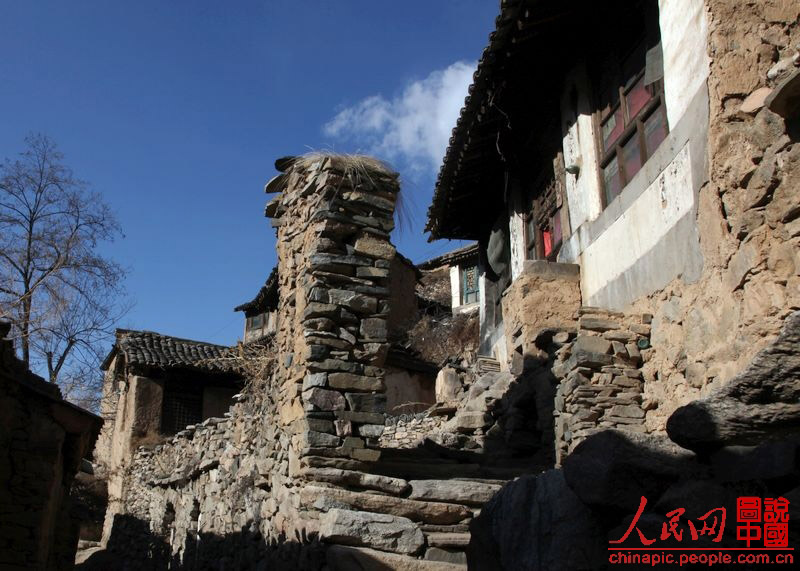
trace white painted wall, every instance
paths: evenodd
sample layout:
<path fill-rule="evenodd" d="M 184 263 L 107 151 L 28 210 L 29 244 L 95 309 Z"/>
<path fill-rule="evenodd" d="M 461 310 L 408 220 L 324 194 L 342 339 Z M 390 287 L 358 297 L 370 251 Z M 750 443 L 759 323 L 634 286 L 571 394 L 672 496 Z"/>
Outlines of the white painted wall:
<path fill-rule="evenodd" d="M 675 126 L 687 109 L 693 97 L 708 77 L 710 60 L 707 51 L 708 25 L 703 0 L 659 0 L 659 17 L 664 67 L 665 100 L 668 120 L 670 127 Z"/>
<path fill-rule="evenodd" d="M 584 64 L 579 64 L 567 75 L 562 94 L 561 104 L 562 126 L 565 133 L 563 138 L 564 166 L 580 165 L 580 172 L 578 176 L 566 173 L 566 192 L 568 197 L 570 222 L 571 228 L 575 229 L 585 222 L 596 218 L 602 210 L 600 195 L 600 185 L 598 177 L 598 161 L 596 145 L 594 139 L 590 100 L 591 88 Z M 571 94 L 574 88 L 577 94 L 577 109 L 573 109 Z"/>
<path fill-rule="evenodd" d="M 512 196 L 509 206 L 509 233 L 511 265 L 511 276 L 513 281 L 521 274 L 526 255 L 525 232 L 525 225 L 523 199 L 520 191 L 516 190 Z"/>
<path fill-rule="evenodd" d="M 689 148 L 688 142 L 658 177 L 592 244 L 588 245 L 580 256 L 582 296 L 584 300 L 589 299 L 606 285 L 628 269 L 648 252 L 693 206 L 694 199 Z"/>
<path fill-rule="evenodd" d="M 458 266 L 451 266 L 449 269 L 451 293 L 451 308 L 456 308 L 461 304 L 460 293 L 461 283 L 459 270 Z"/>

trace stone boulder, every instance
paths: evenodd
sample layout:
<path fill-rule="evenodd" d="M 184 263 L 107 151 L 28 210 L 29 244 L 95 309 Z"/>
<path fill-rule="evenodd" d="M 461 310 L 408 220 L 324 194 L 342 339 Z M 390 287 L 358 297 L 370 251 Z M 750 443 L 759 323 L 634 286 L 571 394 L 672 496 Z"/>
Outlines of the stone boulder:
<path fill-rule="evenodd" d="M 674 482 L 683 477 L 701 477 L 708 471 L 695 461 L 694 454 L 679 447 L 665 437 L 612 430 L 595 433 L 577 446 L 564 462 L 564 476 L 570 487 L 583 502 L 592 506 L 610 507 L 625 511 L 636 509 L 643 495 L 649 498 L 657 497 Z"/>
<path fill-rule="evenodd" d="M 591 512 L 567 485 L 562 471 L 551 470 L 538 476 L 524 476 L 508 484 L 483 507 L 480 515 L 470 524 L 471 540 L 467 550 L 469 570 L 514 570 L 523 569 L 527 571 L 546 570 L 550 571 L 600 568 L 606 553 L 605 536 Z"/>
<path fill-rule="evenodd" d="M 800 312 L 796 312 L 788 317 L 777 339 L 768 347 L 758 353 L 748 367 L 728 383 L 704 398 L 677 409 L 667 421 L 667 432 L 672 440 L 687 449 L 707 453 L 724 446 L 737 445 L 757 445 L 766 438 L 777 439 L 787 436 L 800 435 Z"/>

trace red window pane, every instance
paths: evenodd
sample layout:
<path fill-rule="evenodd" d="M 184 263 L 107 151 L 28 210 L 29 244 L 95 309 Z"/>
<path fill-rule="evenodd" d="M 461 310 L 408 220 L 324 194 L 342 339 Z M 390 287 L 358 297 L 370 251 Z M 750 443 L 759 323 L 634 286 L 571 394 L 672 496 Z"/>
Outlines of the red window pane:
<path fill-rule="evenodd" d="M 606 151 L 614 144 L 621 134 L 624 128 L 624 119 L 621 107 L 618 107 L 608 118 L 602 125 L 602 129 L 604 148 Z"/>
<path fill-rule="evenodd" d="M 603 170 L 603 174 L 605 183 L 606 204 L 610 204 L 613 200 L 620 192 L 622 187 L 617 159 L 615 156 Z"/>
<path fill-rule="evenodd" d="M 544 253 L 545 257 L 549 256 L 552 252 L 553 248 L 552 233 L 548 230 L 544 230 L 542 233 L 542 237 Z"/>
<path fill-rule="evenodd" d="M 628 106 L 629 116 L 632 120 L 640 112 L 651 98 L 652 97 L 649 89 L 644 84 L 644 76 L 642 76 L 636 83 L 632 89 L 625 95 L 626 101 Z"/>
<path fill-rule="evenodd" d="M 621 154 L 625 172 L 626 182 L 630 182 L 634 175 L 640 170 L 642 163 L 638 137 L 634 135 L 623 145 Z"/>
<path fill-rule="evenodd" d="M 645 137 L 648 156 L 651 156 L 661 143 L 667 137 L 667 131 L 662 108 L 659 106 L 644 122 Z"/>

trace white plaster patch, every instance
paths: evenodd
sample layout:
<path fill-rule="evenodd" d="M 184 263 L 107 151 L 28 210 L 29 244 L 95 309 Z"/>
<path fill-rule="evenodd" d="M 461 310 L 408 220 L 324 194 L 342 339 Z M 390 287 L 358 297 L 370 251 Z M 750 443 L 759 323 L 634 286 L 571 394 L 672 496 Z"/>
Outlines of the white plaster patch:
<path fill-rule="evenodd" d="M 669 126 L 676 125 L 687 109 L 694 95 L 706 80 L 709 74 L 710 59 L 707 53 L 708 26 L 703 0 L 659 0 L 659 21 L 663 54 L 665 99 Z"/>
<path fill-rule="evenodd" d="M 450 267 L 449 272 L 451 291 L 451 308 L 455 308 L 459 306 L 461 301 L 460 296 L 460 275 L 459 268 L 456 264 Z"/>
<path fill-rule="evenodd" d="M 595 219 L 601 211 L 599 180 L 597 176 L 598 168 L 597 151 L 593 135 L 592 114 L 585 112 L 592 108 L 588 98 L 591 88 L 585 68 L 582 63 L 571 71 L 566 77 L 561 100 L 561 113 L 565 131 L 563 138 L 564 167 L 577 166 L 580 170 L 579 175 L 566 174 L 566 191 L 569 207 L 570 224 L 572 228 L 577 228 L 586 221 Z M 577 96 L 577 101 L 571 101 L 573 90 Z M 573 103 L 577 103 L 577 109 L 573 108 Z"/>
<path fill-rule="evenodd" d="M 621 216 L 616 220 L 590 245 L 585 249 L 580 258 L 583 298 L 589 299 L 633 265 L 660 241 L 667 233 L 693 207 L 694 197 L 691 173 L 691 157 L 687 143 L 652 184 L 645 190 Z"/>

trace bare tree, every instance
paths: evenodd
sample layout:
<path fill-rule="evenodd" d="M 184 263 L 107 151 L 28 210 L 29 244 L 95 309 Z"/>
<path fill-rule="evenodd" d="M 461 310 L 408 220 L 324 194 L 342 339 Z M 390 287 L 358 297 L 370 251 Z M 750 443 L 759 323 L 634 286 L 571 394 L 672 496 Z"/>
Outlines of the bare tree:
<path fill-rule="evenodd" d="M 21 358 L 31 367 L 45 371 L 51 383 L 85 372 L 89 363 L 98 364 L 100 346 L 113 332 L 113 326 L 125 312 L 123 283 L 125 272 L 120 265 L 102 255 L 98 250 L 100 244 L 121 236 L 121 230 L 115 216 L 97 193 L 89 192 L 85 183 L 74 176 L 53 141 L 42 135 L 30 135 L 25 140 L 26 148 L 15 161 L 6 160 L 0 167 L 0 315 L 12 322 L 21 347 Z"/>

